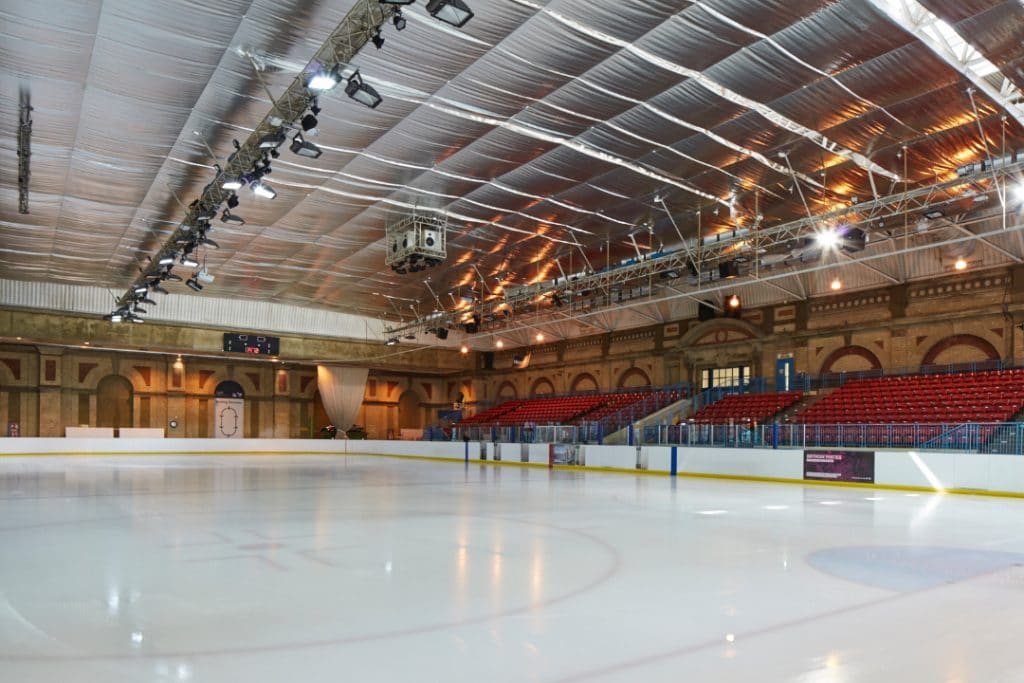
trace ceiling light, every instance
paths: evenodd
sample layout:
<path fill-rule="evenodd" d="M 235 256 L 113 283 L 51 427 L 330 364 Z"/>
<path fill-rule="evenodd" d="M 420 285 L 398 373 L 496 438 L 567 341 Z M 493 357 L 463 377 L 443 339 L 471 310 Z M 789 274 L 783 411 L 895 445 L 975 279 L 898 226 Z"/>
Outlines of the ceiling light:
<path fill-rule="evenodd" d="M 939 209 L 933 209 L 923 213 L 924 218 L 931 220 L 935 220 L 944 217 L 944 212 Z"/>
<path fill-rule="evenodd" d="M 264 135 L 260 140 L 258 145 L 259 149 L 277 149 L 280 145 L 284 143 L 286 139 L 286 135 L 283 129 L 281 129 Z"/>
<path fill-rule="evenodd" d="M 336 69 L 319 71 L 312 75 L 307 82 L 307 88 L 311 90 L 320 91 L 324 91 L 332 89 L 337 85 L 340 79 Z"/>
<path fill-rule="evenodd" d="M 321 156 L 322 151 L 318 146 L 313 143 L 306 141 L 302 135 L 297 133 L 294 137 L 290 146 L 290 151 L 299 156 L 312 159 L 316 159 Z"/>
<path fill-rule="evenodd" d="M 728 303 L 729 307 L 734 309 L 739 307 L 741 302 L 739 296 L 734 294 L 729 298 Z"/>
<path fill-rule="evenodd" d="M 382 99 L 375 89 L 364 83 L 358 70 L 348 79 L 345 89 L 346 94 L 354 100 L 370 108 L 375 108 L 381 103 Z"/>
<path fill-rule="evenodd" d="M 386 346 L 393 346 L 397 344 L 399 340 L 398 339 L 393 337 L 386 340 L 385 343 Z"/>
<path fill-rule="evenodd" d="M 468 354 L 469 350 L 468 346 L 464 345 L 462 345 L 460 349 L 460 353 L 465 354 L 463 355 Z"/>
<path fill-rule="evenodd" d="M 397 31 L 401 31 L 406 28 L 407 22 L 402 13 L 401 10 L 396 9 L 396 11 L 393 17 L 392 21 Z"/>
<path fill-rule="evenodd" d="M 538 332 L 535 337 L 536 341 L 540 342 L 544 340 L 544 336 L 542 332 Z"/>
<path fill-rule="evenodd" d="M 148 285 L 139 285 L 134 287 L 134 292 L 137 294 L 146 294 L 148 291 Z"/>
<path fill-rule="evenodd" d="M 503 340 L 499 339 L 498 339 L 495 344 L 496 347 L 500 349 L 504 346 Z"/>
<path fill-rule="evenodd" d="M 839 244 L 839 235 L 833 228 L 828 228 L 816 234 L 816 239 L 820 247 L 824 249 L 834 248 Z"/>
<path fill-rule="evenodd" d="M 183 255 L 180 261 L 181 265 L 182 265 L 188 268 L 197 267 L 199 264 L 197 260 L 193 257 L 189 255 Z"/>
<path fill-rule="evenodd" d="M 318 135 L 318 118 L 313 114 L 306 114 L 301 120 L 300 124 L 304 133 L 312 137 Z"/>
<path fill-rule="evenodd" d="M 253 193 L 258 196 L 270 199 L 274 199 L 277 195 L 276 191 L 271 188 L 270 186 L 260 182 L 253 183 L 252 188 Z"/>
<path fill-rule="evenodd" d="M 222 222 L 235 224 L 238 225 L 244 225 L 245 223 L 243 218 L 235 214 L 230 213 L 230 210 L 226 208 L 221 214 L 221 218 Z"/>
<path fill-rule="evenodd" d="M 163 256 L 158 259 L 158 265 L 173 265 L 175 258 L 175 254 L 168 254 Z"/>
<path fill-rule="evenodd" d="M 118 323 L 122 322 L 122 315 L 115 313 L 104 317 L 113 323 Z"/>
<path fill-rule="evenodd" d="M 831 281 L 830 287 L 833 291 L 837 291 L 841 289 L 842 285 L 841 281 L 837 277 Z"/>
<path fill-rule="evenodd" d="M 371 37 L 371 41 L 375 46 L 378 50 L 382 48 L 384 44 L 385 40 L 378 28 L 375 34 Z"/>
<path fill-rule="evenodd" d="M 955 270 L 960 271 L 965 270 L 968 265 L 966 261 L 963 257 L 958 257 L 954 264 Z"/>
<path fill-rule="evenodd" d="M 222 189 L 231 190 L 236 190 L 241 188 L 245 185 L 242 180 L 237 178 L 227 178 L 222 184 Z"/>
<path fill-rule="evenodd" d="M 197 292 L 203 290 L 203 285 L 198 282 L 195 277 L 191 277 L 186 281 L 186 285 L 191 289 Z"/>
<path fill-rule="evenodd" d="M 462 0 L 429 0 L 426 7 L 427 12 L 436 18 L 458 28 L 466 24 L 475 15 Z"/>

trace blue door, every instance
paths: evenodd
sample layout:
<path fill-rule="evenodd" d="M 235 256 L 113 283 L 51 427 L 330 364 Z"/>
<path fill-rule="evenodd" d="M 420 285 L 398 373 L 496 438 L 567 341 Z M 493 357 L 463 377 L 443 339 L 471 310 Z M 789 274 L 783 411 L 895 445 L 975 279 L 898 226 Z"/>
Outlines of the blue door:
<path fill-rule="evenodd" d="M 794 380 L 795 376 L 795 363 L 794 359 L 790 357 L 777 359 L 776 366 L 776 391 L 789 391 L 791 384 Z"/>

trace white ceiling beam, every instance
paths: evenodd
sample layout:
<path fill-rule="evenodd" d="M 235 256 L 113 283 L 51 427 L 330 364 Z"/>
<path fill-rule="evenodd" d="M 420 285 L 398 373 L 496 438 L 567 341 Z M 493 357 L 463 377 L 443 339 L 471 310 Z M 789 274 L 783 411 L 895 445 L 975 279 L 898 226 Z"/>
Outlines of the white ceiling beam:
<path fill-rule="evenodd" d="M 951 25 L 933 13 L 916 0 L 868 0 L 874 7 L 895 24 L 919 40 L 950 66 L 970 81 L 974 86 L 1002 108 L 1020 124 L 1024 127 L 1024 93 L 1007 78 L 1002 77 L 998 86 L 994 83 L 993 75 L 1000 73 L 998 68 Z"/>

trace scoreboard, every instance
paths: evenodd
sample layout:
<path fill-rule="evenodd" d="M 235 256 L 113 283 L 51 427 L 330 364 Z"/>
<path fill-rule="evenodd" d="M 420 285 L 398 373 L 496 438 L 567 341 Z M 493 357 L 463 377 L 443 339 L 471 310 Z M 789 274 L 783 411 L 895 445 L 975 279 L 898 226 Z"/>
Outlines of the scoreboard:
<path fill-rule="evenodd" d="M 223 350 L 226 352 L 276 356 L 280 354 L 280 339 L 276 337 L 263 335 L 231 333 L 223 333 Z"/>

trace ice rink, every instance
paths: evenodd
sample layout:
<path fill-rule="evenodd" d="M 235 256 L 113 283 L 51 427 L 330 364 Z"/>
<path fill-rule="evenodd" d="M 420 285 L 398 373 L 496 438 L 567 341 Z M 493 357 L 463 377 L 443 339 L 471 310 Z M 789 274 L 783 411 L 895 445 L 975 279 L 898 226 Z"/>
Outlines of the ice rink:
<path fill-rule="evenodd" d="M 361 457 L 136 457 L 0 458 L 0 680 L 13 682 L 212 681 L 236 682 L 441 681 L 946 681 L 1024 681 L 1024 500 L 836 487 L 755 483 Z"/>

